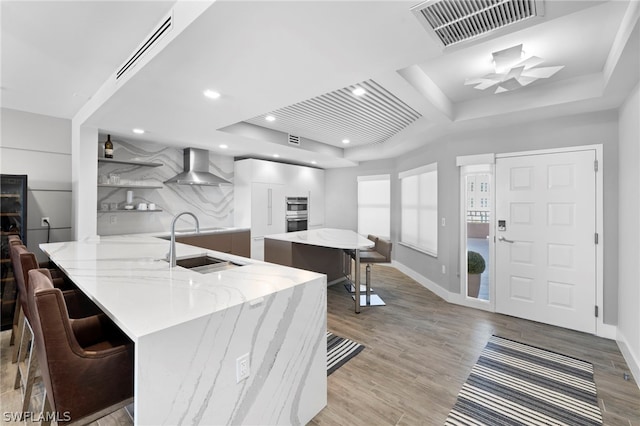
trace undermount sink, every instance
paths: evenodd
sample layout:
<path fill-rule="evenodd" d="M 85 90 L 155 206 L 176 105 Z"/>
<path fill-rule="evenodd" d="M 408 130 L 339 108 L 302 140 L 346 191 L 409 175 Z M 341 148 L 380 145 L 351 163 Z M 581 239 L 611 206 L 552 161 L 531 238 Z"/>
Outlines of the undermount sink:
<path fill-rule="evenodd" d="M 233 262 L 212 257 L 205 254 L 187 258 L 179 259 L 176 262 L 177 265 L 203 274 L 231 269 L 242 265 L 237 264 Z"/>

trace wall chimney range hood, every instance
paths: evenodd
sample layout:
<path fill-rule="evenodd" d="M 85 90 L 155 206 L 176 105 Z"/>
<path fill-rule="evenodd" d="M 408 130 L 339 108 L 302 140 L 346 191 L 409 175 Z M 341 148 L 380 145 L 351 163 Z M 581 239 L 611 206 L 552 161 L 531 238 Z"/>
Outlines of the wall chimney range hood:
<path fill-rule="evenodd" d="M 224 179 L 209 172 L 209 151 L 204 149 L 186 148 L 183 152 L 183 161 L 184 171 L 164 182 L 166 184 L 170 183 L 184 185 L 218 186 L 220 185 L 231 184 L 231 182 Z"/>

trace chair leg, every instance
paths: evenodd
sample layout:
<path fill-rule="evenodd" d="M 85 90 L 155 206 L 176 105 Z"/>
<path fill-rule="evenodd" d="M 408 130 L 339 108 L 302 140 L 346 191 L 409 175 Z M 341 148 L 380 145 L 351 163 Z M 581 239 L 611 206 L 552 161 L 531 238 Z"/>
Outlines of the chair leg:
<path fill-rule="evenodd" d="M 42 417 L 41 426 L 50 426 L 51 422 L 52 414 L 52 408 L 46 388 L 43 396 L 43 400 Z"/>
<path fill-rule="evenodd" d="M 29 409 L 34 384 L 37 377 L 38 366 L 38 362 L 34 352 L 34 347 L 33 343 L 28 357 L 27 368 L 27 377 L 26 382 L 24 385 L 23 401 L 22 412 L 27 412 Z"/>
<path fill-rule="evenodd" d="M 371 264 L 367 264 L 366 269 L 366 304 L 370 306 L 371 292 Z"/>
<path fill-rule="evenodd" d="M 25 319 L 23 311 L 18 303 L 15 310 L 19 310 L 18 317 L 19 315 L 16 337 L 16 342 L 15 340 L 12 356 L 12 363 L 16 363 L 18 359 L 19 348 L 24 334 L 24 321 Z"/>
<path fill-rule="evenodd" d="M 14 345 L 15 341 L 20 339 L 18 332 L 19 332 L 20 317 L 21 311 L 21 305 L 18 299 L 16 303 L 14 311 L 14 315 L 12 325 L 12 331 L 9 344 L 10 346 Z"/>
<path fill-rule="evenodd" d="M 20 364 L 26 358 L 29 342 L 31 338 L 34 338 L 32 333 L 29 339 L 27 331 L 31 330 L 26 318 L 23 318 L 21 325 L 22 332 L 21 333 L 21 338 L 19 342 L 15 346 L 17 350 L 16 359 L 17 364 L 16 375 L 14 385 L 14 389 L 18 389 L 21 385 L 22 375 Z"/>

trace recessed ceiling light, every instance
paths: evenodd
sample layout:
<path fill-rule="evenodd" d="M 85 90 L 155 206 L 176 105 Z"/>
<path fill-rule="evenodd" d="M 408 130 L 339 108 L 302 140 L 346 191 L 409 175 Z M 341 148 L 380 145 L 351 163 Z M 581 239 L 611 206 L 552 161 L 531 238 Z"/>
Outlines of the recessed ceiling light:
<path fill-rule="evenodd" d="M 227 149 L 228 147 L 229 146 L 225 144 L 221 144 L 220 146 L 219 144 L 219 148 L 223 149 Z"/>
<path fill-rule="evenodd" d="M 265 120 L 271 122 L 275 121 L 277 119 L 272 115 L 267 115 L 266 117 L 265 115 Z"/>
<path fill-rule="evenodd" d="M 274 159 L 275 158 L 279 158 L 280 156 L 277 154 L 273 154 Z"/>
<path fill-rule="evenodd" d="M 138 134 L 144 134 L 146 130 L 138 128 L 134 128 L 133 130 L 132 128 L 133 133 Z"/>
<path fill-rule="evenodd" d="M 356 87 L 352 92 L 353 95 L 356 96 L 362 96 L 366 94 L 366 90 L 364 88 L 360 87 Z"/>
<path fill-rule="evenodd" d="M 218 92 L 211 90 L 208 89 L 203 92 L 204 96 L 205 96 L 212 99 L 216 99 L 220 98 L 221 94 Z"/>
<path fill-rule="evenodd" d="M 317 164 L 317 161 L 313 160 L 312 162 L 311 160 L 311 164 Z"/>
<path fill-rule="evenodd" d="M 350 140 L 348 139 L 343 139 L 342 142 L 344 144 L 349 144 L 350 142 Z"/>

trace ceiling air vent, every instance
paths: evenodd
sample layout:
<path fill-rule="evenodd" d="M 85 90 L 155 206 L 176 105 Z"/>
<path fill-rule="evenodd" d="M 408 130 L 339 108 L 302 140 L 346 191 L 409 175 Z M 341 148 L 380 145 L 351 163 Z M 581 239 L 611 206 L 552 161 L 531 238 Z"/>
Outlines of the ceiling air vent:
<path fill-rule="evenodd" d="M 289 134 L 288 136 L 288 140 L 289 144 L 299 146 L 300 144 L 300 136 L 297 136 Z"/>
<path fill-rule="evenodd" d="M 116 80 L 120 79 L 123 75 L 135 65 L 144 54 L 148 51 L 167 33 L 173 28 L 173 11 L 171 11 L 167 17 L 163 19 L 161 23 L 151 34 L 127 60 L 118 70 L 116 74 Z"/>
<path fill-rule="evenodd" d="M 461 42 L 527 19 L 536 16 L 544 16 L 543 0 L 428 0 L 411 8 L 411 10 L 426 28 L 435 32 L 438 39 L 446 46 Z"/>

